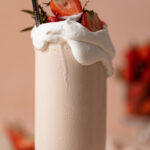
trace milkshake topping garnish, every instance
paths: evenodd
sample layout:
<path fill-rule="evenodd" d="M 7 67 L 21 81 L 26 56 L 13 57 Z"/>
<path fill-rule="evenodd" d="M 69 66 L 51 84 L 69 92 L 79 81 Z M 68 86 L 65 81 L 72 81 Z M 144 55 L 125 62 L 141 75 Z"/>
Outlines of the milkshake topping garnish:
<path fill-rule="evenodd" d="M 82 8 L 81 4 L 79 0 L 51 0 L 50 5 L 50 7 L 55 16 L 59 17 L 66 16 L 70 16 L 81 13 L 82 12 Z"/>
<path fill-rule="evenodd" d="M 46 6 L 50 6 L 51 11 L 53 12 L 54 16 L 49 16 L 40 4 L 39 7 L 39 14 L 40 22 L 41 24 L 45 23 L 49 23 L 54 22 L 63 21 L 69 18 L 71 18 L 71 16 L 79 15 L 79 17 L 78 22 L 82 24 L 85 27 L 92 32 L 95 32 L 100 30 L 103 29 L 104 22 L 100 20 L 100 19 L 97 13 L 92 10 L 92 11 L 86 9 L 87 4 L 89 1 L 86 2 L 83 8 L 82 8 L 81 4 L 79 0 L 51 0 L 51 1 L 47 3 L 42 3 L 46 5 Z M 34 19 L 34 12 L 29 10 L 21 10 L 24 12 L 30 14 Z M 23 29 L 22 31 L 27 31 L 32 29 L 33 27 L 34 26 Z M 76 19 L 75 21 L 77 21 Z"/>
<path fill-rule="evenodd" d="M 82 16 L 82 22 L 81 20 L 82 25 L 89 29 L 90 31 L 94 32 L 102 29 L 104 24 L 104 22 L 103 22 L 99 19 L 98 14 L 93 11 L 91 11 L 85 10 L 85 11 Z"/>

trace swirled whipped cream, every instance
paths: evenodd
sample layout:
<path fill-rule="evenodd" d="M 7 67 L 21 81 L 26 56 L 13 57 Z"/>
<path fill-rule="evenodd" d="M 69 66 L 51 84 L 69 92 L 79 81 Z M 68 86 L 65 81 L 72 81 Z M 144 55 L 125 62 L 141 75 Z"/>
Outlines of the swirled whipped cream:
<path fill-rule="evenodd" d="M 75 60 L 81 64 L 82 65 L 89 65 L 93 64 L 97 62 L 102 62 L 105 67 L 106 67 L 108 76 L 112 75 L 113 69 L 112 64 L 112 60 L 115 54 L 114 46 L 113 45 L 109 36 L 107 27 L 108 26 L 104 25 L 102 30 L 96 32 L 92 32 L 90 31 L 79 23 L 73 20 L 69 19 L 66 19 L 68 20 L 57 22 L 43 24 L 38 27 L 34 27 L 31 33 L 31 37 L 33 41 L 33 44 L 36 50 L 40 50 L 43 51 L 47 49 L 49 45 L 49 44 L 59 42 L 67 42 L 70 47 L 71 47 L 73 56 L 74 56 Z"/>

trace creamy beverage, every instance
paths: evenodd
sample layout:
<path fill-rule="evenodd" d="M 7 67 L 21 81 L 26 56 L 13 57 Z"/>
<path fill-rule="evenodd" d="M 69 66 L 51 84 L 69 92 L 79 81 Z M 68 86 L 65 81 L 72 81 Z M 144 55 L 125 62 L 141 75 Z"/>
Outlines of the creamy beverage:
<path fill-rule="evenodd" d="M 55 16 L 49 16 L 40 5 L 38 5 L 37 0 L 32 0 L 36 22 L 36 26 L 32 29 L 31 36 L 35 51 L 35 150 L 105 150 L 106 134 L 106 91 L 107 77 L 111 76 L 113 72 L 112 61 L 115 54 L 115 51 L 108 32 L 107 25 L 101 20 L 96 12 L 86 9 L 87 2 L 83 8 L 79 0 L 52 0 L 45 5 L 50 5 L 50 8 L 54 15 Z"/>
<path fill-rule="evenodd" d="M 104 68 L 101 63 L 97 63 L 90 66 L 82 66 L 73 58 L 71 50 L 69 46 L 60 44 L 52 44 L 46 52 L 36 51 L 36 90 L 35 115 L 35 140 L 36 150 L 42 150 L 40 149 L 49 150 L 95 150 L 104 149 L 105 144 L 106 124 L 106 73 Z"/>
<path fill-rule="evenodd" d="M 33 29 L 31 34 L 35 50 L 35 123 L 35 146 L 36 150 L 105 150 L 106 126 L 106 79 L 112 72 L 111 58 L 113 57 L 114 50 L 108 35 L 107 29 L 106 25 L 100 32 L 92 33 L 75 21 L 68 20 L 57 23 L 45 24 Z M 99 40 L 105 37 L 105 41 Z M 75 29 L 71 31 L 72 27 Z"/>

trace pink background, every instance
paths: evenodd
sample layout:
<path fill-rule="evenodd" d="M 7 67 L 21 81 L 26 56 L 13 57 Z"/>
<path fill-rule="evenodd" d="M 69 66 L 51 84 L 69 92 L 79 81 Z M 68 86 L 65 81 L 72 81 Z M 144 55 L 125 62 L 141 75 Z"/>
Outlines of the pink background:
<path fill-rule="evenodd" d="M 10 1 L 2 0 L 0 7 L 0 16 L 1 20 L 0 27 L 0 42 L 1 46 L 0 53 L 0 126 L 2 126 L 5 121 L 22 121 L 28 128 L 32 130 L 33 128 L 34 116 L 33 118 L 34 106 L 34 53 L 32 43 L 30 37 L 30 33 L 20 33 L 19 31 L 23 28 L 35 24 L 31 17 L 27 15 L 20 12 L 21 9 L 32 9 L 31 0 L 16 0 Z M 132 42 L 144 42 L 150 38 L 150 0 L 91 0 L 88 7 L 98 12 L 100 17 L 109 25 L 110 34 L 116 48 L 117 55 L 114 61 L 114 65 L 115 69 L 122 64 L 122 55 L 123 51 L 128 44 Z M 122 124 L 118 120 L 118 118 L 122 118 L 123 111 L 121 106 L 123 102 L 124 98 L 124 87 L 122 83 L 118 81 L 114 73 L 114 76 L 108 80 L 108 128 L 109 134 L 128 134 L 128 128 L 122 127 Z M 83 4 L 84 4 L 85 0 L 82 0 Z M 41 1 L 43 2 L 47 2 L 46 0 Z"/>

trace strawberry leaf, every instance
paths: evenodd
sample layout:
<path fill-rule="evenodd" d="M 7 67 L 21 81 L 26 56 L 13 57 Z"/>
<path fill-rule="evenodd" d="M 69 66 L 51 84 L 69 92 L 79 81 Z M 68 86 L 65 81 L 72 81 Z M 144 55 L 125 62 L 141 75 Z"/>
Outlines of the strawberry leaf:
<path fill-rule="evenodd" d="M 83 7 L 83 11 L 86 11 L 86 8 L 88 4 L 90 1 L 91 0 L 87 0 Z"/>
<path fill-rule="evenodd" d="M 21 10 L 22 12 L 32 15 L 34 15 L 34 12 L 30 10 Z"/>
<path fill-rule="evenodd" d="M 40 22 L 42 23 L 46 23 L 48 18 L 47 13 L 46 13 L 41 5 L 39 5 L 39 9 L 40 17 Z"/>
<path fill-rule="evenodd" d="M 20 32 L 24 32 L 29 31 L 33 29 L 33 26 L 29 27 L 26 28 L 21 30 Z"/>
<path fill-rule="evenodd" d="M 48 14 L 47 16 L 46 10 L 45 12 L 43 8 L 40 4 L 39 7 L 39 11 L 40 23 L 42 24 L 43 23 L 47 23 L 48 19 Z M 35 19 L 34 12 L 30 10 L 25 9 L 21 10 L 21 11 L 30 15 L 32 15 L 32 18 Z M 29 27 L 28 27 L 20 31 L 20 32 L 24 32 L 29 31 L 33 29 L 33 26 Z"/>

